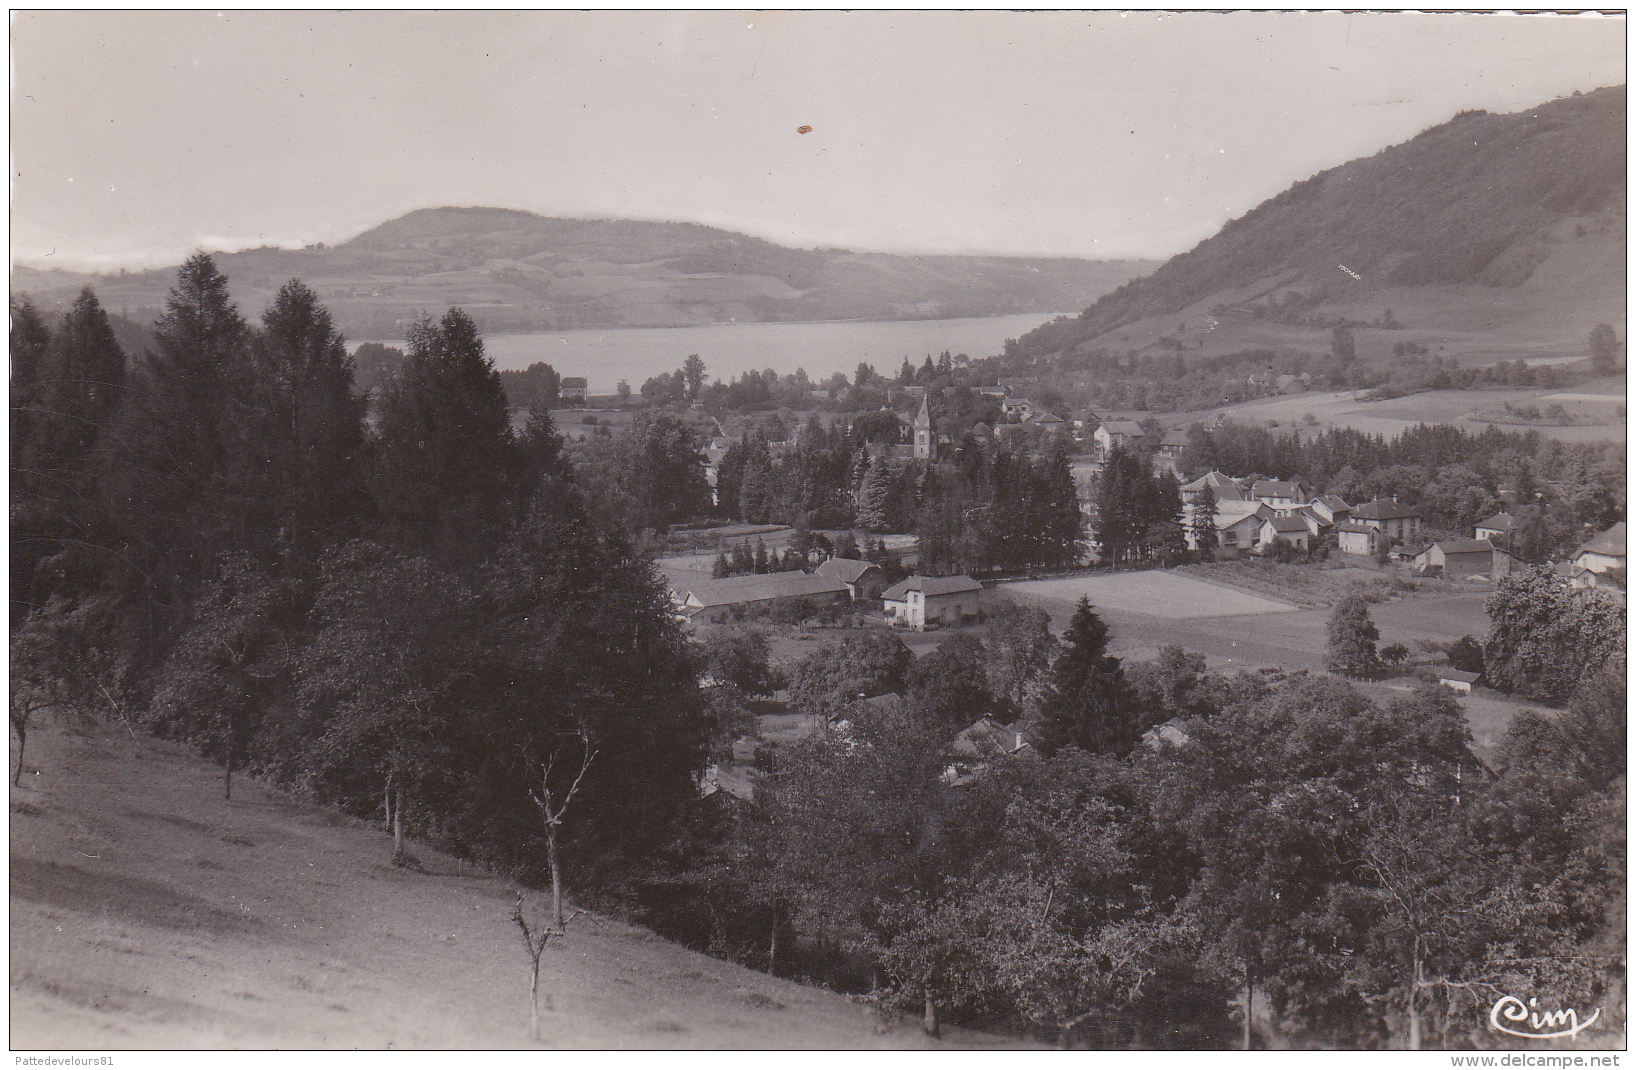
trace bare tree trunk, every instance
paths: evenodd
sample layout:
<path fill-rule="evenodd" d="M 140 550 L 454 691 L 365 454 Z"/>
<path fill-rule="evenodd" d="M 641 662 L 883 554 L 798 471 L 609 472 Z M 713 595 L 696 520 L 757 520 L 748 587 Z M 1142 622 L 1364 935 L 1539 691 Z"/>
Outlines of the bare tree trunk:
<path fill-rule="evenodd" d="M 16 768 L 14 775 L 14 786 L 20 786 L 20 779 L 23 768 L 23 760 L 26 743 L 26 726 L 14 719 L 12 723 L 18 735 L 19 745 Z"/>
<path fill-rule="evenodd" d="M 1242 1050 L 1250 1052 L 1252 1043 L 1253 988 L 1253 975 L 1247 974 L 1244 1003 L 1244 1019 L 1242 1041 Z"/>
<path fill-rule="evenodd" d="M 233 733 L 230 721 L 225 732 L 226 737 L 225 780 L 225 798 L 230 801 L 231 797 L 233 765 Z"/>
<path fill-rule="evenodd" d="M 1408 1048 L 1413 1051 L 1421 1050 L 1421 1018 L 1419 1008 L 1418 990 L 1421 973 L 1421 962 L 1417 951 L 1413 962 L 1412 973 L 1407 995 L 1409 1026 Z"/>
<path fill-rule="evenodd" d="M 530 986 L 531 1006 L 531 1035 L 535 1040 L 539 1039 L 539 1008 L 538 997 L 539 959 L 536 955 L 534 960 Z"/>
<path fill-rule="evenodd" d="M 548 859 L 551 871 L 553 923 L 559 931 L 565 928 L 563 912 L 562 885 L 556 831 L 554 827 L 548 826 L 547 833 Z"/>
<path fill-rule="evenodd" d="M 402 803 L 402 794 L 401 790 L 395 793 L 394 805 L 392 809 L 392 822 L 394 838 L 394 852 L 393 859 L 395 863 L 402 861 L 405 855 L 401 815 Z"/>
<path fill-rule="evenodd" d="M 926 1034 L 935 1038 L 940 1038 L 940 1027 L 938 1019 L 936 1003 L 931 989 L 927 987 L 924 991 L 923 1029 Z"/>
<path fill-rule="evenodd" d="M 776 976 L 776 968 L 779 950 L 780 908 L 776 898 L 771 908 L 773 917 L 769 953 L 769 962 L 768 971 L 770 975 Z"/>

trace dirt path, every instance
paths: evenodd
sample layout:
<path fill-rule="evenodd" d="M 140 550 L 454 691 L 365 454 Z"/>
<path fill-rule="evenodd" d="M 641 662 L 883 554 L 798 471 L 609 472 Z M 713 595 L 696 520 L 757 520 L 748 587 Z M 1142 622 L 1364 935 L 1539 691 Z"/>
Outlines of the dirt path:
<path fill-rule="evenodd" d="M 390 841 L 370 824 L 325 811 L 240 776 L 232 802 L 222 800 L 220 772 L 181 747 L 112 730 L 81 737 L 43 728 L 31 733 L 23 786 L 11 792 L 11 1044 L 12 1048 L 528 1048 L 527 963 L 510 916 L 515 893 L 511 884 L 415 845 L 427 872 L 415 873 L 388 865 Z M 542 1017 L 543 1048 L 992 1048 L 1016 1046 L 1004 1039 L 955 1029 L 935 1043 L 906 1021 L 881 1034 L 867 1009 L 842 997 L 755 973 L 666 943 L 643 929 L 586 915 L 545 955 L 541 984 L 556 1008 Z"/>

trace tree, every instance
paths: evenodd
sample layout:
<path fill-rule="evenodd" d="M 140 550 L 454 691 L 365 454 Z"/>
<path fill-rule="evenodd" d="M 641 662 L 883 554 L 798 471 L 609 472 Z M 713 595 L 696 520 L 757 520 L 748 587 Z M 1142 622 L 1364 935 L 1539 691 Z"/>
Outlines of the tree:
<path fill-rule="evenodd" d="M 627 380 L 621 379 L 617 385 L 616 390 L 619 400 L 619 404 L 623 407 L 629 403 L 632 391 L 630 384 Z"/>
<path fill-rule="evenodd" d="M 1098 483 L 1097 516 L 1093 531 L 1101 552 L 1116 568 L 1146 531 L 1146 524 L 1142 511 L 1144 476 L 1139 460 L 1118 444 L 1110 450 Z"/>
<path fill-rule="evenodd" d="M 716 628 L 704 638 L 702 651 L 704 670 L 718 683 L 731 683 L 745 695 L 771 695 L 774 681 L 768 663 L 768 646 L 765 633 L 758 628 L 743 626 Z"/>
<path fill-rule="evenodd" d="M 1599 375 L 1611 375 L 1617 371 L 1619 342 L 1613 328 L 1605 323 L 1599 323 L 1591 330 L 1588 343 L 1593 367 Z"/>
<path fill-rule="evenodd" d="M 706 377 L 706 366 L 697 354 L 692 354 L 686 358 L 680 373 L 686 384 L 686 398 L 691 403 L 697 399 Z"/>
<path fill-rule="evenodd" d="M 265 392 L 259 406 L 273 500 L 281 528 L 306 556 L 312 556 L 325 536 L 344 520 L 362 512 L 363 422 L 367 399 L 354 396 L 352 363 L 327 311 L 310 289 L 294 278 L 282 287 L 262 317 L 263 328 L 254 347 L 259 381 Z"/>
<path fill-rule="evenodd" d="M 888 530 L 887 506 L 891 488 L 891 474 L 884 460 L 877 458 L 869 466 L 857 493 L 856 524 L 868 532 L 882 532 Z"/>
<path fill-rule="evenodd" d="M 1465 635 L 1459 640 L 1449 646 L 1446 652 L 1452 667 L 1458 670 L 1483 674 L 1485 670 L 1483 645 L 1469 635 Z"/>
<path fill-rule="evenodd" d="M 1592 669 L 1625 656 L 1626 640 L 1622 605 L 1599 592 L 1576 593 L 1547 566 L 1517 570 L 1501 580 L 1485 605 L 1493 628 L 1483 650 L 1484 673 L 1493 687 L 1555 702 L 1566 701 Z"/>
<path fill-rule="evenodd" d="M 1219 514 L 1218 501 L 1212 488 L 1207 483 L 1194 497 L 1190 531 L 1195 549 L 1207 559 L 1213 555 L 1220 543 L 1216 523 Z"/>
<path fill-rule="evenodd" d="M 710 501 L 709 488 L 704 475 L 704 464 L 694 432 L 675 414 L 659 411 L 643 411 L 633 419 L 628 430 L 629 467 L 625 479 L 627 490 L 636 504 L 636 514 L 632 518 L 632 528 L 650 528 L 663 533 L 672 523 L 706 512 Z"/>
<path fill-rule="evenodd" d="M 989 692 L 1008 707 L 1001 719 L 1007 723 L 1035 707 L 1042 695 L 1051 664 L 1062 648 L 1049 629 L 1050 616 L 1039 608 L 1008 604 L 991 609 L 986 615 L 985 634 L 986 659 L 985 668 Z"/>
<path fill-rule="evenodd" d="M 1379 659 L 1375 646 L 1380 634 L 1369 614 L 1367 601 L 1361 595 L 1348 595 L 1337 602 L 1328 622 L 1326 654 L 1326 666 L 1330 671 L 1356 677 L 1367 677 L 1377 673 L 1379 666 Z"/>
<path fill-rule="evenodd" d="M 478 554 L 495 531 L 500 531 L 517 494 L 517 461 L 506 396 L 473 321 L 460 308 L 451 308 L 438 322 L 426 316 L 408 330 L 408 356 L 398 374 L 383 387 L 377 427 L 378 461 L 372 480 L 373 494 L 387 522 L 407 545 L 470 555 Z"/>
<path fill-rule="evenodd" d="M 1050 756 L 1065 746 L 1076 746 L 1089 753 L 1122 756 L 1136 743 L 1137 721 L 1128 695 L 1119 659 L 1105 654 L 1110 632 L 1083 595 L 1062 638 L 1065 648 L 1056 658 L 1031 737 L 1042 752 Z"/>
<path fill-rule="evenodd" d="M 913 655 L 898 637 L 886 632 L 869 630 L 821 648 L 799 663 L 793 672 L 790 685 L 791 700 L 796 705 L 827 720 L 835 717 L 859 699 L 902 690 Z"/>
<path fill-rule="evenodd" d="M 1389 665 L 1395 666 L 1399 665 L 1408 658 L 1410 652 L 1403 643 L 1394 643 L 1379 649 L 1379 655 L 1382 661 Z"/>
<path fill-rule="evenodd" d="M 1335 360 L 1344 365 L 1353 362 L 1356 356 L 1354 339 L 1351 329 L 1344 324 L 1338 324 L 1332 330 L 1332 342 L 1331 353 Z"/>
<path fill-rule="evenodd" d="M 932 651 L 922 655 L 911 664 L 906 679 L 911 710 L 925 722 L 930 741 L 950 738 L 958 731 L 989 714 L 993 706 L 993 697 L 988 688 L 985 664 L 986 653 L 981 642 L 970 634 L 956 633 L 943 641 Z"/>

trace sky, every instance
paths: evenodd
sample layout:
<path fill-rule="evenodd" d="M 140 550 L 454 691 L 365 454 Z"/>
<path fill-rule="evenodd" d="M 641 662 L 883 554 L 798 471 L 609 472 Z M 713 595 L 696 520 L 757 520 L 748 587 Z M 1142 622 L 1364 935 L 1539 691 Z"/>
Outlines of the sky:
<path fill-rule="evenodd" d="M 340 242 L 413 209 L 449 205 L 498 206 L 582 219 L 619 217 L 708 223 L 789 245 L 889 252 L 1164 258 L 1189 248 L 1297 180 L 1404 140 L 1469 108 L 1508 112 L 1625 80 L 1625 18 L 1596 16 L 1366 13 L 864 12 L 14 11 L 11 16 L 12 259 L 33 266 L 102 271 L 176 264 L 193 251 Z"/>

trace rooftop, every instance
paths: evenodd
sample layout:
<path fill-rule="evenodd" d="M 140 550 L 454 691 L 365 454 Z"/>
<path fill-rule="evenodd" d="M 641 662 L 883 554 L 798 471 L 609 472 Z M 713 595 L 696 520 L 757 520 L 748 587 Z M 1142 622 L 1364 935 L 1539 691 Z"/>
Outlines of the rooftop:
<path fill-rule="evenodd" d="M 877 565 L 870 561 L 832 557 L 820 564 L 815 571 L 815 575 L 837 578 L 847 583 L 854 583 L 870 569 L 879 570 Z"/>
<path fill-rule="evenodd" d="M 1434 544 L 1446 554 L 1471 553 L 1491 553 L 1494 548 L 1492 543 L 1485 539 L 1455 539 L 1441 541 Z"/>
<path fill-rule="evenodd" d="M 735 577 L 698 582 L 684 591 L 688 601 L 704 609 L 779 598 L 844 594 L 849 591 L 845 583 L 832 577 L 792 571 Z"/>
<path fill-rule="evenodd" d="M 1401 505 L 1389 499 L 1378 499 L 1351 511 L 1354 520 L 1383 520 L 1405 518 L 1419 518 L 1422 514 L 1417 508 Z"/>
<path fill-rule="evenodd" d="M 1605 531 L 1584 544 L 1574 553 L 1575 557 L 1585 553 L 1593 553 L 1615 557 L 1625 557 L 1626 540 L 1626 522 L 1618 522 Z"/>
<path fill-rule="evenodd" d="M 908 578 L 888 589 L 882 596 L 885 600 L 903 601 L 909 592 L 917 591 L 928 597 L 969 592 L 982 590 L 982 584 L 968 576 L 936 577 L 915 575 Z"/>

